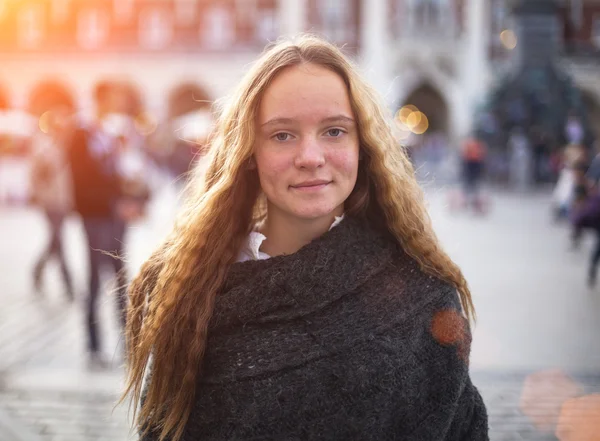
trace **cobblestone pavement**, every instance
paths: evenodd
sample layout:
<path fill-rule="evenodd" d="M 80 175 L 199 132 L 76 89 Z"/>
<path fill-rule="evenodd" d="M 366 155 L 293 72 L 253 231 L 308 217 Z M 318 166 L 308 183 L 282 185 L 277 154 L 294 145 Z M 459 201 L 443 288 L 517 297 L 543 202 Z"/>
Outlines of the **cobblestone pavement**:
<path fill-rule="evenodd" d="M 600 307 L 600 293 L 585 289 L 584 276 L 590 239 L 584 242 L 581 251 L 569 253 L 566 229 L 548 222 L 547 195 L 514 196 L 494 194 L 494 210 L 488 219 L 464 214 L 449 216 L 444 192 L 430 194 L 432 217 L 438 233 L 452 256 L 462 267 L 472 287 L 479 318 L 475 331 L 471 363 L 473 382 L 479 387 L 488 408 L 492 441 L 525 440 L 542 441 L 557 440 L 552 425 L 540 431 L 532 419 L 556 413 L 552 395 L 543 394 L 523 413 L 521 405 L 526 375 L 553 367 L 565 373 L 580 388 L 578 395 L 600 393 Z M 76 219 L 70 220 L 65 231 L 68 260 L 73 269 L 79 296 L 74 305 L 65 301 L 55 267 L 48 270 L 45 293 L 36 296 L 31 289 L 31 267 L 44 239 L 42 218 L 30 209 L 1 209 L 0 214 L 0 261 L 2 268 L 0 279 L 2 306 L 0 310 L 0 441 L 87 441 L 136 439 L 129 431 L 126 407 L 114 408 L 123 380 L 113 299 L 107 294 L 101 306 L 106 354 L 113 362 L 113 368 L 102 372 L 91 371 L 86 367 L 81 297 L 85 286 L 86 265 L 81 228 Z M 161 236 L 173 207 L 167 203 L 174 193 L 166 193 L 156 204 L 150 222 L 133 226 L 129 233 L 130 271 L 134 271 Z"/>

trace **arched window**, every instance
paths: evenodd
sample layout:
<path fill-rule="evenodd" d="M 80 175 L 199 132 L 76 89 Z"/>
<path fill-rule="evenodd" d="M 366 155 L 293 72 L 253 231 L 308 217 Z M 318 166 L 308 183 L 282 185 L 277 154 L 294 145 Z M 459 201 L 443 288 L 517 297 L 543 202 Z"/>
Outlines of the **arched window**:
<path fill-rule="evenodd" d="M 406 3 L 404 8 L 399 8 L 406 14 L 405 23 L 407 24 L 409 35 L 422 34 L 430 34 L 430 33 L 447 35 L 455 32 L 457 25 L 457 19 L 456 6 L 454 0 L 404 0 Z"/>
<path fill-rule="evenodd" d="M 99 8 L 82 9 L 79 13 L 77 24 L 77 35 L 78 41 L 81 47 L 87 49 L 96 49 L 106 42 L 109 34 L 109 17 L 107 11 Z"/>
<path fill-rule="evenodd" d="M 155 7 L 144 10 L 140 16 L 139 28 L 140 37 L 140 41 L 143 47 L 150 49 L 162 49 L 166 47 L 171 43 L 173 36 L 173 18 L 171 12 L 164 8 Z"/>
<path fill-rule="evenodd" d="M 114 18 L 116 22 L 120 24 L 124 24 L 129 23 L 133 15 L 134 10 L 133 9 L 134 4 L 133 0 L 113 0 L 113 4 Z"/>
<path fill-rule="evenodd" d="M 31 48 L 38 46 L 43 37 L 43 22 L 44 18 L 42 4 L 30 4 L 23 7 L 18 13 L 19 41 L 22 47 Z"/>
<path fill-rule="evenodd" d="M 180 25 L 187 26 L 195 23 L 198 10 L 197 0 L 175 0 L 175 19 L 176 23 Z"/>
<path fill-rule="evenodd" d="M 431 133 L 447 133 L 449 129 L 449 114 L 447 102 L 438 89 L 427 82 L 423 83 L 412 91 L 404 101 L 403 106 L 407 107 L 412 111 L 418 111 L 425 115 L 427 122 L 427 126 L 423 132 L 418 134 Z M 421 121 L 412 121 L 412 123 L 418 124 Z M 404 115 L 407 120 L 410 115 Z M 411 126 L 411 121 L 408 121 L 408 126 Z"/>
<path fill-rule="evenodd" d="M 278 16 L 275 10 L 270 8 L 262 8 L 256 12 L 257 19 L 254 21 L 256 24 L 255 36 L 261 44 L 265 44 L 267 42 L 276 40 L 279 32 L 279 27 Z"/>
<path fill-rule="evenodd" d="M 353 6 L 351 0 L 324 0 L 317 3 L 319 10 L 320 20 L 323 32 L 332 40 L 342 42 L 351 39 L 352 35 L 352 20 Z"/>
<path fill-rule="evenodd" d="M 52 16 L 51 19 L 53 23 L 59 24 L 63 24 L 67 19 L 69 15 L 70 6 L 71 0 L 55 0 L 51 2 L 51 12 Z"/>
<path fill-rule="evenodd" d="M 226 6 L 216 5 L 207 9 L 204 18 L 204 22 L 201 26 L 200 31 L 200 37 L 203 43 L 210 49 L 228 49 L 235 41 L 235 30 L 233 18 L 231 12 Z"/>

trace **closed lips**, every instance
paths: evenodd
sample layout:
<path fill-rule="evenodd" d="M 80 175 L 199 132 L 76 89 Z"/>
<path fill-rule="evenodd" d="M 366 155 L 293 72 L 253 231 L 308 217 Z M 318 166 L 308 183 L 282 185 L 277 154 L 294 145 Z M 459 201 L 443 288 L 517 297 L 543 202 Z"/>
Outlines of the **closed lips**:
<path fill-rule="evenodd" d="M 316 180 L 314 181 L 308 181 L 304 182 L 294 185 L 291 186 L 294 188 L 306 188 L 322 186 L 330 183 L 333 181 L 323 180 Z"/>

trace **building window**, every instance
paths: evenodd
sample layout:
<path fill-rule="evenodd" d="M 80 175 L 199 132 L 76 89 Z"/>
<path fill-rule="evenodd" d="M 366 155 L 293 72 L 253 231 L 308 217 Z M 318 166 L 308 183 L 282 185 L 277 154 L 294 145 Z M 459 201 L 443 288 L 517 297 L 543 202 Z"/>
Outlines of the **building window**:
<path fill-rule="evenodd" d="M 592 36 L 591 34 L 592 41 L 596 47 L 600 48 L 600 15 L 595 15 L 594 18 L 592 25 Z"/>
<path fill-rule="evenodd" d="M 453 0 L 408 0 L 407 15 L 407 22 L 410 34 L 421 31 L 424 31 L 428 33 L 434 30 L 438 33 L 441 31 L 454 32 L 457 18 Z"/>
<path fill-rule="evenodd" d="M 51 4 L 52 22 L 55 23 L 60 24 L 64 23 L 67 19 L 69 15 L 70 9 L 70 0 L 54 0 Z"/>
<path fill-rule="evenodd" d="M 97 8 L 80 10 L 77 25 L 77 32 L 79 45 L 86 49 L 96 49 L 106 42 L 109 31 L 109 19 L 107 11 Z"/>
<path fill-rule="evenodd" d="M 320 20 L 323 32 L 332 40 L 340 42 L 349 40 L 351 35 L 352 6 L 350 0 L 326 0 L 318 3 L 319 7 Z"/>
<path fill-rule="evenodd" d="M 580 30 L 582 26 L 583 18 L 583 4 L 582 0 L 570 0 L 570 9 L 571 21 L 573 25 L 576 30 Z"/>
<path fill-rule="evenodd" d="M 197 10 L 198 6 L 196 0 L 175 0 L 175 19 L 176 23 L 184 26 L 188 26 L 193 24 L 196 20 Z"/>
<path fill-rule="evenodd" d="M 140 41 L 143 47 L 156 50 L 165 48 L 171 43 L 173 35 L 173 22 L 171 13 L 167 10 L 162 8 L 153 8 L 143 11 L 140 17 L 139 27 Z"/>
<path fill-rule="evenodd" d="M 113 4 L 114 16 L 116 22 L 120 24 L 124 24 L 129 23 L 133 16 L 133 0 L 113 0 Z"/>
<path fill-rule="evenodd" d="M 278 24 L 278 19 L 277 15 L 275 11 L 270 9 L 263 9 L 257 14 L 258 16 L 254 23 L 256 23 L 256 37 L 260 43 L 265 43 L 271 41 L 275 41 L 277 38 L 279 33 Z"/>
<path fill-rule="evenodd" d="M 23 47 L 30 48 L 36 47 L 41 42 L 43 35 L 43 10 L 41 4 L 33 4 L 27 6 L 19 12 L 18 18 L 19 34 L 19 39 L 20 43 Z"/>
<path fill-rule="evenodd" d="M 235 8 L 238 16 L 244 17 L 246 21 L 253 22 L 258 15 L 259 10 L 257 0 L 235 0 Z"/>
<path fill-rule="evenodd" d="M 200 36 L 203 42 L 208 48 L 215 49 L 225 49 L 230 47 L 235 41 L 235 32 L 233 18 L 231 13 L 227 8 L 220 6 L 215 6 L 207 9 L 204 19 L 204 25 L 200 29 Z"/>
<path fill-rule="evenodd" d="M 77 23 L 78 32 L 77 32 L 79 44 L 84 48 L 89 49 L 97 48 L 105 42 L 108 35 L 108 15 L 105 11 L 95 8 L 80 11 Z"/>

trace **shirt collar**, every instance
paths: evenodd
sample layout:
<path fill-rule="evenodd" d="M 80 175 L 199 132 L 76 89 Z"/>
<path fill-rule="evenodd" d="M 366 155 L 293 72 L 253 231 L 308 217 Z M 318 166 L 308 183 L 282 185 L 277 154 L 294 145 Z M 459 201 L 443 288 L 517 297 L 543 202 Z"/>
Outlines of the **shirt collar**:
<path fill-rule="evenodd" d="M 251 260 L 265 260 L 270 258 L 271 256 L 259 250 L 262 244 L 267 237 L 258 231 L 252 231 L 248 237 L 245 247 L 242 250 L 238 258 L 238 262 L 241 262 Z M 329 231 L 340 224 L 346 215 L 344 213 L 340 216 L 336 216 L 332 224 L 329 229 Z"/>

